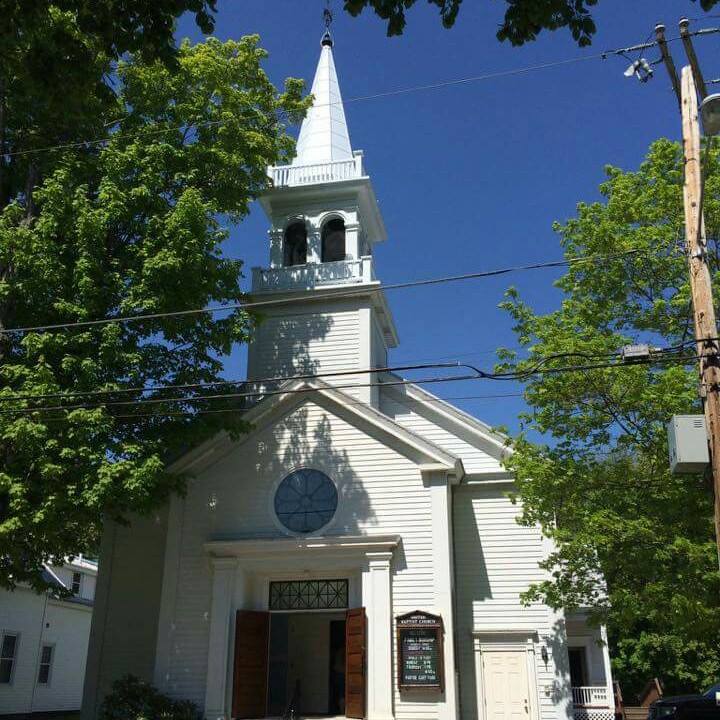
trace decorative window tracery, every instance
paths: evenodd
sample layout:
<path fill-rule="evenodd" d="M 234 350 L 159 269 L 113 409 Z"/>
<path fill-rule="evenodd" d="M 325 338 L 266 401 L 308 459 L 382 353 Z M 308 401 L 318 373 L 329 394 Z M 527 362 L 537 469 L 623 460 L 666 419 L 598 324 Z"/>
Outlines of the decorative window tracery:
<path fill-rule="evenodd" d="M 277 611 L 286 610 L 311 610 L 344 609 L 348 608 L 348 579 L 332 579 L 330 580 L 274 581 L 270 581 L 269 602 L 269 609 Z"/>
<path fill-rule="evenodd" d="M 282 481 L 275 492 L 274 503 L 275 514 L 284 527 L 294 533 L 311 533 L 320 530 L 332 520 L 338 506 L 338 495 L 337 488 L 329 477 L 320 471 L 309 468 L 304 468 L 293 471 Z"/>

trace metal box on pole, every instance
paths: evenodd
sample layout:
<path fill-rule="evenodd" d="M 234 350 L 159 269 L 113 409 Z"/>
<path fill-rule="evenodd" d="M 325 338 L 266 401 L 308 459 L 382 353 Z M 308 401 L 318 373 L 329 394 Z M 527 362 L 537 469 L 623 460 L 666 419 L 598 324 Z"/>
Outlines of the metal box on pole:
<path fill-rule="evenodd" d="M 672 474 L 686 474 L 703 472 L 709 466 L 709 454 L 705 420 L 703 415 L 674 415 L 667 426 L 670 468 Z"/>

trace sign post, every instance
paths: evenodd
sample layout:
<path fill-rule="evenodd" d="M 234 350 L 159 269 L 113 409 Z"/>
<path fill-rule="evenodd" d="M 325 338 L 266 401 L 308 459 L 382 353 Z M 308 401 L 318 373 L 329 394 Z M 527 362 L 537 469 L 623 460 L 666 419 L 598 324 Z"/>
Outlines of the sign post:
<path fill-rule="evenodd" d="M 396 617 L 398 670 L 398 686 L 400 690 L 417 689 L 426 689 L 444 691 L 444 680 L 443 625 L 441 616 L 430 614 L 419 610 Z"/>

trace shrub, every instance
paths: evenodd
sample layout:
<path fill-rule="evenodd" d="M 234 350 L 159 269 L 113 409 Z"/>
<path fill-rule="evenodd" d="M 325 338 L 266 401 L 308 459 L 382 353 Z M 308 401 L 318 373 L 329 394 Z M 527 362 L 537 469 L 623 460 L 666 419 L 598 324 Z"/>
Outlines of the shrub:
<path fill-rule="evenodd" d="M 201 715 L 197 707 L 189 701 L 175 701 L 159 692 L 154 686 L 131 675 L 126 675 L 114 683 L 112 692 L 104 700 L 99 711 L 99 720 L 199 720 Z"/>

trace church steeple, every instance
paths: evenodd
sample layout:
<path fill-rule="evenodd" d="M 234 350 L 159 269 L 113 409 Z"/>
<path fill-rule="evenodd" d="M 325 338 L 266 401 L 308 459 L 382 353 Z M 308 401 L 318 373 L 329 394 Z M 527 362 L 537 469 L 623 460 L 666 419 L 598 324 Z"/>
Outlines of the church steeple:
<path fill-rule="evenodd" d="M 311 91 L 314 98 L 313 106 L 309 110 L 302 124 L 297 145 L 297 155 L 292 165 L 304 165 L 352 159 L 353 155 L 333 55 L 333 42 L 328 29 L 321 40 L 321 53 Z"/>
<path fill-rule="evenodd" d="M 352 150 L 333 55 L 333 41 L 328 31 L 321 41 L 321 52 L 312 88 L 314 101 L 300 129 L 296 156 L 291 164 L 267 169 L 273 185 L 259 200 L 270 221 L 270 267 L 253 269 L 252 295 L 262 300 L 272 293 L 274 302 L 263 310 L 264 319 L 249 347 L 248 376 L 250 380 L 272 376 L 287 377 L 302 373 L 332 373 L 354 371 L 354 376 L 335 375 L 331 382 L 357 385 L 351 392 L 364 401 L 377 406 L 378 394 L 371 375 L 359 371 L 387 365 L 387 350 L 398 342 L 393 320 L 374 270 L 373 245 L 386 239 L 385 227 L 370 179 L 365 172 L 362 152 Z"/>

